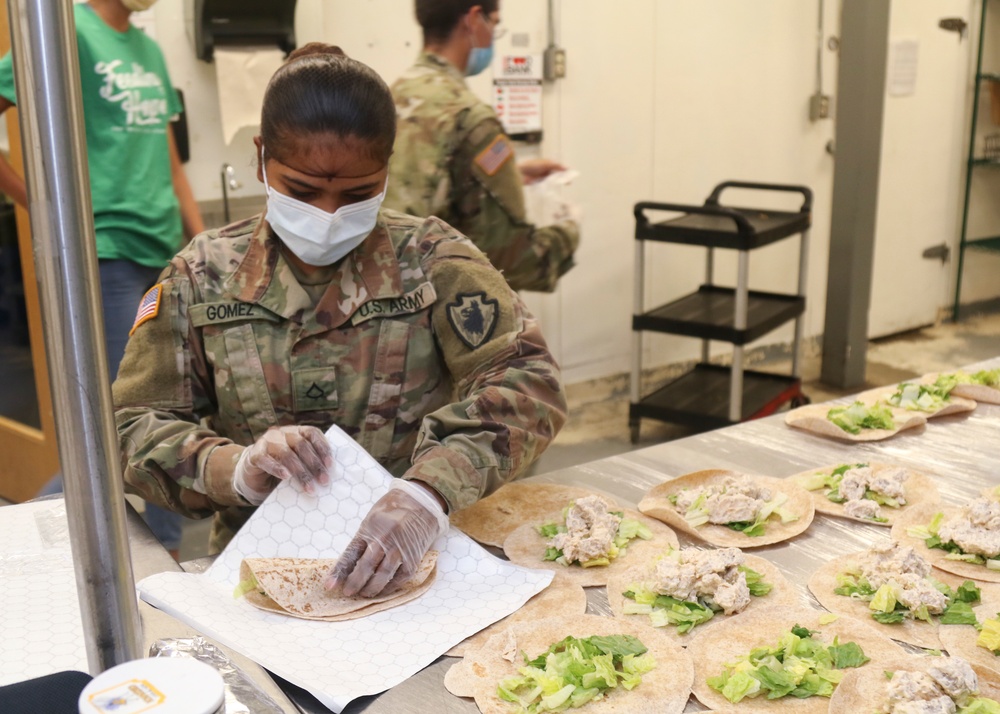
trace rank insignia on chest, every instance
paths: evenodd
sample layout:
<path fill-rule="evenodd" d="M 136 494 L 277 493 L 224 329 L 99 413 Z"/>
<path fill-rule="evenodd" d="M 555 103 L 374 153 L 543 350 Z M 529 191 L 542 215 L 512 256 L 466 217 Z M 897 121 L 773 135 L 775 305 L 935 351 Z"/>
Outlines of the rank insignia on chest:
<path fill-rule="evenodd" d="M 134 323 L 128 335 L 131 336 L 140 325 L 149 320 L 155 318 L 158 314 L 162 292 L 162 284 L 158 283 L 147 291 L 141 300 L 137 312 Z"/>
<path fill-rule="evenodd" d="M 456 301 L 447 304 L 447 318 L 457 337 L 470 349 L 476 349 L 490 339 L 499 319 L 499 301 L 488 297 L 484 291 L 475 293 L 460 293 L 456 295 Z"/>

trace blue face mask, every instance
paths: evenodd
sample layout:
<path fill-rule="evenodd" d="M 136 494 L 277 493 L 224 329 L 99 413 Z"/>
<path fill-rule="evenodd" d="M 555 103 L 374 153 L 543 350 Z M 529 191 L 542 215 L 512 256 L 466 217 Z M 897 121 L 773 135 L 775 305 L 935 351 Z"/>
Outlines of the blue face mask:
<path fill-rule="evenodd" d="M 491 64 L 493 56 L 493 43 L 486 47 L 472 47 L 465 71 L 465 76 L 471 76 L 479 74 L 483 71 Z"/>

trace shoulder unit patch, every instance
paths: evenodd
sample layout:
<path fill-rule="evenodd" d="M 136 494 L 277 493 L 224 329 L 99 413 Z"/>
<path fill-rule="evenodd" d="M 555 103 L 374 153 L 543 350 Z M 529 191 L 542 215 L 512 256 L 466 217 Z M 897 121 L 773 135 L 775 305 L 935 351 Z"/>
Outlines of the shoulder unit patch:
<path fill-rule="evenodd" d="M 129 333 L 130 337 L 141 324 L 156 317 L 158 314 L 162 293 L 162 283 L 158 283 L 148 290 L 141 300 L 139 306 L 134 323 Z"/>
<path fill-rule="evenodd" d="M 447 318 L 456 335 L 469 349 L 474 350 L 489 340 L 498 322 L 499 316 L 499 301 L 488 297 L 484 291 L 475 293 L 460 293 L 456 295 L 456 301 L 447 304 Z"/>

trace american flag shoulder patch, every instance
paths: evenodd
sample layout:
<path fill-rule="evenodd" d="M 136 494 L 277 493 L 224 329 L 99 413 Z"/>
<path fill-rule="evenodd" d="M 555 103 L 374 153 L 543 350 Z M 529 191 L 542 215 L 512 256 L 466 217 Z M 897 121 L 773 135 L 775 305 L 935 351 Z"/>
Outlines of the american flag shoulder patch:
<path fill-rule="evenodd" d="M 509 139 L 505 136 L 501 134 L 494 139 L 482 152 L 476 156 L 474 163 L 489 176 L 495 175 L 500 169 L 513 155 L 513 151 Z"/>
<path fill-rule="evenodd" d="M 162 293 L 162 283 L 158 283 L 147 291 L 140 302 L 134 323 L 129 333 L 130 338 L 140 325 L 158 315 Z"/>

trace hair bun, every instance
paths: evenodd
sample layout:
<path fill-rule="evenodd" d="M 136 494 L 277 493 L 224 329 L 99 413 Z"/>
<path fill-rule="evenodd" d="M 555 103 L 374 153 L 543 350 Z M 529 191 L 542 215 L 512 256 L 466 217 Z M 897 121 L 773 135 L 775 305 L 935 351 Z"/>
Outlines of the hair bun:
<path fill-rule="evenodd" d="M 303 46 L 294 50 L 287 58 L 287 62 L 291 62 L 309 56 L 334 56 L 347 57 L 346 53 L 338 46 L 331 45 L 319 42 L 310 42 Z"/>

